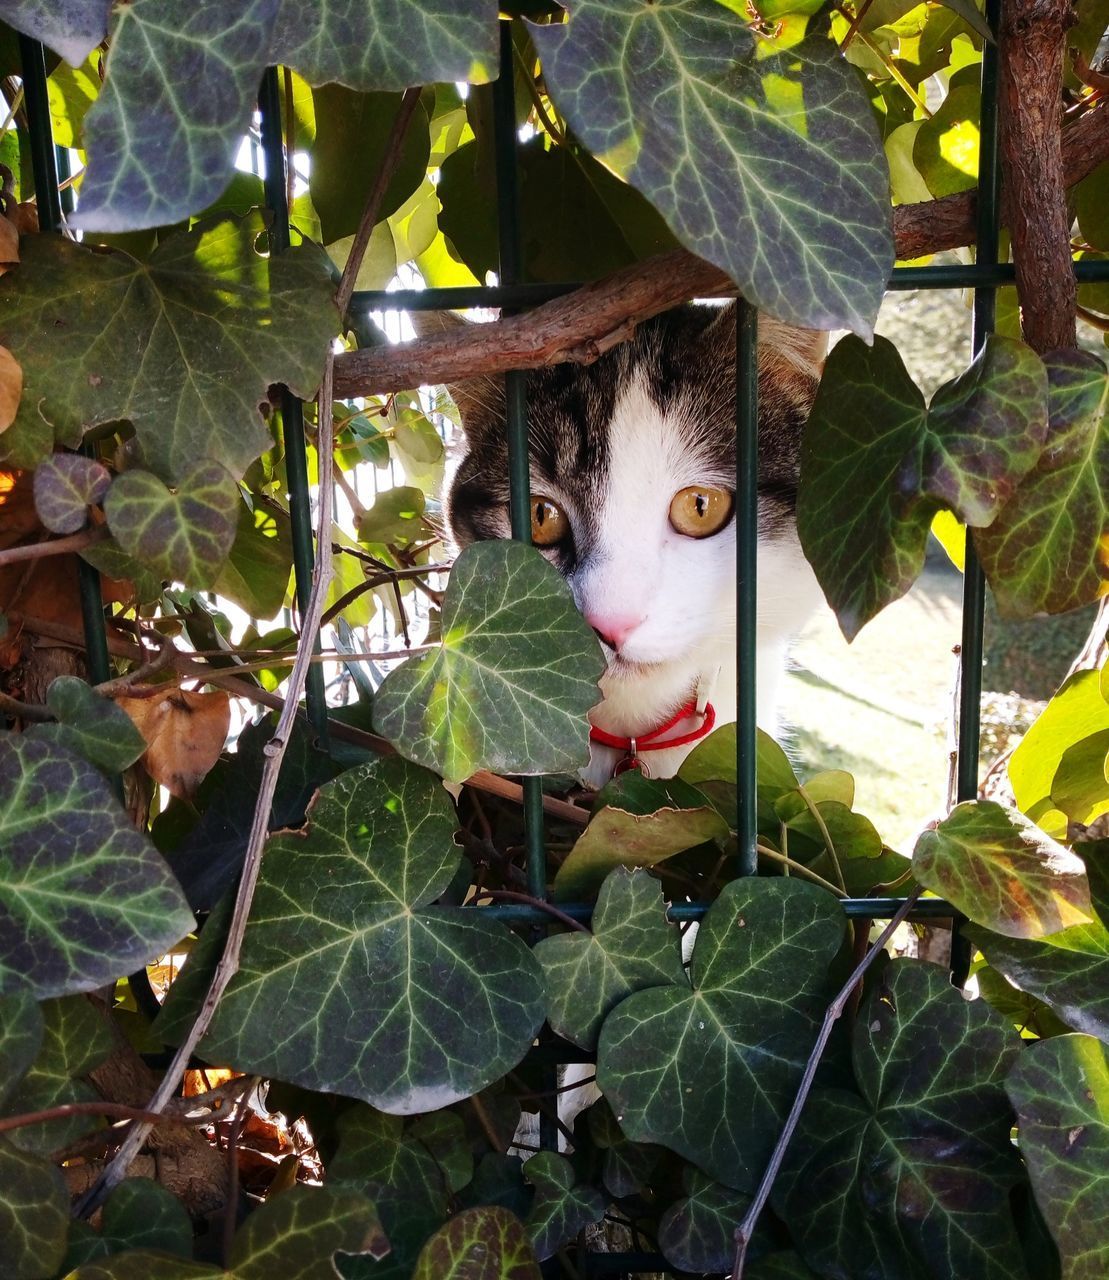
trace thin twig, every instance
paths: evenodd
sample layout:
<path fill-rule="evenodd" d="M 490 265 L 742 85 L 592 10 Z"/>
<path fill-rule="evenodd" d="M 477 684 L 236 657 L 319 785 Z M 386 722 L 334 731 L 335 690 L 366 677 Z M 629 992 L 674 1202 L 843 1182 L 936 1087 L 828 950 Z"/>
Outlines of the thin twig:
<path fill-rule="evenodd" d="M 318 507 L 317 551 L 308 606 L 303 621 L 300 649 L 289 682 L 287 696 L 272 738 L 262 750 L 265 758 L 234 909 L 224 948 L 199 1013 L 149 1103 L 148 1111 L 159 1114 L 173 1095 L 197 1045 L 209 1027 L 221 997 L 237 971 L 250 908 L 259 875 L 262 853 L 268 834 L 270 815 L 278 778 L 304 691 L 312 652 L 333 571 L 332 560 L 327 551 L 331 539 L 333 488 L 331 481 L 333 454 L 331 445 L 332 423 L 333 357 L 329 351 L 319 394 Z M 153 1126 L 146 1121 L 136 1126 L 92 1187 L 74 1206 L 74 1216 L 84 1217 L 93 1212 L 125 1175 Z"/>
<path fill-rule="evenodd" d="M 74 534 L 33 544 L 17 546 L 0 551 L 0 567 L 9 564 L 76 552 L 108 538 L 110 533 L 106 527 L 101 526 L 96 528 L 86 529 Z"/>
<path fill-rule="evenodd" d="M 818 828 L 841 888 L 846 889 L 846 885 L 841 866 L 829 829 L 823 816 L 803 785 L 799 785 L 797 789 Z"/>
<path fill-rule="evenodd" d="M 156 646 L 155 654 L 149 661 L 141 663 L 125 675 L 94 686 L 96 692 L 110 699 L 120 693 L 130 692 L 132 687 L 159 673 L 171 664 L 175 648 L 171 639 L 156 632 L 149 633 Z"/>
<path fill-rule="evenodd" d="M 157 1113 L 150 1110 L 104 1100 L 62 1104 L 32 1112 L 19 1114 L 0 1118 L 0 1132 L 6 1132 L 28 1126 L 81 1115 L 105 1115 L 120 1119 L 146 1121 L 152 1125 L 156 1123 L 171 1123 L 188 1127 L 197 1123 L 179 1115 Z"/>
<path fill-rule="evenodd" d="M 228 1158 L 228 1196 L 223 1226 L 223 1257 L 225 1266 L 230 1268 L 234 1237 L 237 1225 L 238 1215 L 237 1211 L 240 1178 L 237 1157 L 238 1142 L 249 1113 L 248 1104 L 249 1090 L 243 1092 L 238 1099 L 236 1110 L 232 1118 L 228 1138 L 227 1154 Z M 255 1086 L 260 1077 L 252 1077 Z"/>
<path fill-rule="evenodd" d="M 765 857 L 782 865 L 787 875 L 792 871 L 815 882 L 839 898 L 847 897 L 845 889 L 836 886 L 803 864 L 772 848 L 760 843 L 756 843 L 756 852 L 761 856 Z"/>
<path fill-rule="evenodd" d="M 393 122 L 381 163 L 366 202 L 336 294 L 336 301 L 341 317 L 346 316 L 359 271 L 383 201 L 399 160 L 404 139 L 420 99 L 422 86 L 406 89 Z"/>
<path fill-rule="evenodd" d="M 591 931 L 586 925 L 544 900 L 529 894 L 510 890 L 500 889 L 496 890 L 483 888 L 480 895 L 482 897 L 523 903 L 545 912 L 572 929 L 591 935 Z"/>
<path fill-rule="evenodd" d="M 923 891 L 919 884 L 913 890 L 876 940 L 870 950 L 857 965 L 827 1010 L 823 1023 L 807 1062 L 795 1099 L 754 1198 L 745 1217 L 735 1233 L 735 1255 L 730 1280 L 742 1280 L 747 1250 L 762 1210 L 765 1206 L 808 1097 L 823 1053 L 836 1022 L 843 1012 L 855 988 L 873 962 L 882 951 L 898 926 L 907 918 Z"/>

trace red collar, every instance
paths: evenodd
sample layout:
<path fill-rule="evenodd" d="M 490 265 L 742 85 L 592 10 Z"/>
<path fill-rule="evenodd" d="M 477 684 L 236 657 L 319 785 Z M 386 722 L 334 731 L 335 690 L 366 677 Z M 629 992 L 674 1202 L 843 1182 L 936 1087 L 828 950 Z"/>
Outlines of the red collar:
<path fill-rule="evenodd" d="M 617 765 L 616 774 L 630 768 L 643 768 L 642 763 L 638 758 L 640 752 L 657 751 L 686 745 L 704 738 L 711 732 L 715 724 L 716 714 L 711 702 L 699 713 L 695 702 L 691 701 L 684 706 L 669 719 L 655 728 L 635 737 L 623 737 L 609 733 L 595 726 L 590 726 L 590 741 L 627 752 L 626 758 Z M 665 738 L 685 717 L 702 714 L 702 722 L 698 728 L 675 737 Z"/>

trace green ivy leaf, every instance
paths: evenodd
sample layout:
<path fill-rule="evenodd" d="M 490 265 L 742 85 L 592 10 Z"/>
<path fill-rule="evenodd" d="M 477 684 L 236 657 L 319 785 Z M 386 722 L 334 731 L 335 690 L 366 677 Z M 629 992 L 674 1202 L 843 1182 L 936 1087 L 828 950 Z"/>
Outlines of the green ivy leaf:
<path fill-rule="evenodd" d="M 81 1079 L 109 1057 L 115 1045 L 107 1022 L 94 1006 L 81 995 L 43 1001 L 40 1006 L 41 1045 L 32 1062 L 9 1082 L 14 1087 L 0 1109 L 2 1115 L 24 1114 L 72 1102 L 94 1101 L 101 1096 Z M 98 1126 L 97 1116 L 76 1116 L 18 1128 L 10 1133 L 8 1140 L 16 1148 L 45 1156 L 60 1149 Z"/>
<path fill-rule="evenodd" d="M 0 1104 L 4 1105 L 4 1113 L 9 1113 L 6 1101 L 39 1054 L 44 1035 L 44 1021 L 41 1007 L 29 990 L 16 989 L 11 994 L 0 997 Z"/>
<path fill-rule="evenodd" d="M 684 977 L 678 931 L 666 920 L 666 907 L 658 881 L 643 872 L 618 867 L 607 876 L 600 890 L 592 919 L 592 934 L 570 932 L 541 939 L 533 950 L 543 968 L 547 991 L 547 1019 L 555 1033 L 584 1048 L 593 1048 L 604 1018 L 618 1002 L 638 989 L 681 982 Z"/>
<path fill-rule="evenodd" d="M 534 1200 L 525 1225 L 536 1259 L 541 1262 L 552 1256 L 586 1228 L 600 1221 L 607 1207 L 605 1198 L 597 1189 L 584 1183 L 579 1184 L 573 1167 L 567 1158 L 552 1151 L 541 1151 L 530 1158 L 524 1167 L 525 1176 L 535 1188 Z"/>
<path fill-rule="evenodd" d="M 56 50 L 72 67 L 80 66 L 96 46 L 105 38 L 111 0 L 4 0 L 4 19 L 16 29 Z"/>
<path fill-rule="evenodd" d="M 1065 750 L 1051 784 L 1051 800 L 1054 807 L 1076 823 L 1088 826 L 1109 810 L 1109 728 L 1079 741 Z"/>
<path fill-rule="evenodd" d="M 507 1210 L 493 1205 L 466 1210 L 455 1216 L 430 1239 L 421 1252 L 411 1280 L 540 1280 L 540 1271 L 522 1224 Z"/>
<path fill-rule="evenodd" d="M 392 1274 L 393 1267 L 407 1279 L 421 1247 L 432 1233 L 447 1219 L 449 1179 L 430 1149 L 410 1131 L 406 1132 L 402 1119 L 359 1105 L 341 1115 L 338 1121 L 338 1150 L 328 1165 L 328 1176 L 334 1185 L 358 1190 L 373 1201 L 392 1249 L 385 1263 L 344 1264 L 343 1273 L 348 1280 Z"/>
<path fill-rule="evenodd" d="M 320 789 L 306 832 L 275 837 L 268 846 L 245 938 L 240 967 L 221 1002 L 205 1044 L 208 1055 L 315 1090 L 362 1098 L 384 1111 L 401 1114 L 434 1110 L 477 1092 L 518 1064 L 544 1017 L 539 966 L 524 943 L 499 924 L 473 910 L 421 911 L 447 888 L 459 864 L 453 807 L 438 778 L 395 757 L 350 770 Z"/>
<path fill-rule="evenodd" d="M 682 1177 L 687 1195 L 669 1206 L 659 1218 L 658 1239 L 659 1247 L 669 1263 L 682 1272 L 703 1273 L 723 1273 L 732 1270 L 735 1253 L 735 1232 L 750 1206 L 750 1197 L 717 1183 L 696 1170 L 687 1169 Z M 765 1241 L 760 1239 L 749 1248 L 748 1259 L 755 1262 L 765 1247 Z"/>
<path fill-rule="evenodd" d="M 24 394 L 16 420 L 3 436 L 3 451 L 17 465 L 32 467 L 58 443 L 75 447 L 89 428 L 123 419 L 133 423 L 146 465 L 168 479 L 183 475 L 202 458 L 218 458 L 236 478 L 273 442 L 258 410 L 271 384 L 284 383 L 302 397 L 315 394 L 329 343 L 338 329 L 328 263 L 318 247 L 308 244 L 265 258 L 255 248 L 264 224 L 257 214 L 240 221 L 228 217 L 164 239 L 144 263 L 116 250 L 94 249 L 58 236 L 24 237 L 20 269 L 0 278 L 0 345 L 9 346 L 24 370 Z M 119 8 L 126 15 L 150 8 L 148 2 Z"/>
<path fill-rule="evenodd" d="M 602 1182 L 608 1192 L 618 1198 L 629 1196 L 643 1191 L 648 1184 L 651 1173 L 661 1158 L 669 1159 L 663 1149 L 653 1145 L 633 1142 L 624 1135 L 606 1099 L 601 1098 L 583 1113 L 588 1130 L 589 1139 L 602 1155 Z M 581 1145 L 578 1141 L 578 1127 L 582 1122 L 580 1118 L 575 1125 L 575 1146 Z"/>
<path fill-rule="evenodd" d="M 1043 454 L 989 528 L 974 530 L 974 542 L 1003 617 L 1026 617 L 1040 613 L 1059 613 L 1092 602 L 1109 592 L 1109 374 L 1104 363 L 1088 352 L 1074 350 L 1053 353 L 1045 358 L 1049 382 L 1049 432 Z"/>
<path fill-rule="evenodd" d="M 941 197 L 974 188 L 977 181 L 979 146 L 979 123 L 981 111 L 981 94 L 977 84 L 958 84 L 951 88 L 938 110 L 921 124 L 914 141 L 914 162 L 933 197 Z"/>
<path fill-rule="evenodd" d="M 60 1170 L 30 1154 L 17 1150 L 0 1136 L 0 1252 L 5 1280 L 46 1280 L 54 1275 L 64 1258 L 69 1218 L 69 1200 Z"/>
<path fill-rule="evenodd" d="M 442 607 L 442 641 L 437 651 L 413 658 L 386 676 L 374 704 L 374 727 L 408 757 L 437 771 L 448 781 L 460 782 L 482 768 L 504 773 L 538 774 L 573 771 L 588 762 L 588 712 L 599 699 L 597 683 L 605 667 L 599 643 L 575 607 L 563 577 L 535 550 L 504 539 L 473 544 L 455 561 Z"/>
<path fill-rule="evenodd" d="M 149 1178 L 132 1177 L 124 1180 L 110 1193 L 103 1207 L 99 1234 L 81 1222 L 84 1232 L 73 1230 L 77 1223 L 71 1224 L 65 1265 L 66 1273 L 87 1263 L 129 1250 L 157 1251 L 191 1259 L 193 1248 L 193 1227 L 189 1215 L 181 1201 L 163 1185 Z"/>
<path fill-rule="evenodd" d="M 991 801 L 967 801 L 956 806 L 935 828 L 921 833 L 913 853 L 913 872 L 920 883 L 948 900 L 972 920 L 996 932 L 1016 938 L 1040 938 L 1092 920 L 1089 886 L 1082 860 L 1017 813 Z"/>
<path fill-rule="evenodd" d="M 199 589 L 213 586 L 234 542 L 241 496 L 235 480 L 219 462 L 204 460 L 182 472 L 173 493 L 151 471 L 129 470 L 115 479 L 104 507 L 112 531 L 123 550 L 141 562 L 152 564 L 164 577 Z"/>
<path fill-rule="evenodd" d="M 1020 1174 L 1020 1165 L 1008 1137 L 1012 1118 L 1002 1084 L 1019 1051 L 1019 1039 L 1004 1019 L 982 1001 L 967 1002 L 940 967 L 897 958 L 891 962 L 855 1021 L 852 1057 L 861 1097 L 841 1089 L 817 1090 L 808 1101 L 775 1191 L 775 1208 L 790 1224 L 792 1237 L 810 1266 L 820 1274 L 862 1274 L 934 1277 L 974 1276 L 978 1280 L 1027 1280 L 1008 1197 Z"/>
<path fill-rule="evenodd" d="M 53 680 L 47 692 L 47 705 L 56 718 L 56 723 L 37 724 L 25 731 L 24 737 L 52 743 L 73 752 L 108 773 L 118 773 L 138 759 L 146 749 L 146 741 L 128 715 L 112 701 L 99 694 L 84 680 L 71 676 L 61 676 Z"/>
<path fill-rule="evenodd" d="M 649 779 L 633 769 L 622 774 L 599 793 L 599 807 L 559 869 L 554 882 L 555 899 L 572 900 L 592 895 L 612 870 L 618 867 L 649 867 L 711 839 L 725 840 L 730 832 L 728 824 L 704 794 L 681 779 Z"/>
<path fill-rule="evenodd" d="M 598 1051 L 598 1083 L 630 1139 L 661 1144 L 692 1161 L 716 1180 L 740 1190 L 754 1190 L 798 1083 L 827 998 L 833 993 L 828 967 L 843 941 L 844 921 L 834 897 L 795 879 L 749 879 L 727 884 L 700 924 L 688 980 L 634 993 L 615 1008 L 602 1027 Z"/>
<path fill-rule="evenodd" d="M 596 157 L 613 168 L 651 201 L 686 247 L 730 273 L 746 297 L 781 320 L 812 329 L 850 328 L 869 339 L 893 259 L 887 165 L 863 85 L 825 35 L 812 35 L 789 47 L 758 36 L 738 17 L 710 0 L 580 0 L 572 6 L 570 23 L 533 29 L 549 89 L 575 133 Z"/>
<path fill-rule="evenodd" d="M 190 1280 L 223 1277 L 227 1280 L 273 1280 L 275 1257 L 280 1259 L 281 1280 L 318 1280 L 322 1276 L 335 1274 L 334 1260 L 336 1253 L 383 1257 L 389 1248 L 372 1204 L 358 1193 L 334 1188 L 298 1185 L 269 1198 L 249 1216 L 234 1238 L 226 1270 L 145 1250 L 126 1252 L 80 1266 L 71 1280 Z"/>
<path fill-rule="evenodd" d="M 218 596 L 230 599 L 246 611 L 250 617 L 258 619 L 272 618 L 279 612 L 287 596 L 292 558 L 292 537 L 290 519 L 283 513 L 256 502 L 253 512 L 245 502 L 240 502 L 237 509 L 238 523 L 230 551 L 213 588 Z"/>
<path fill-rule="evenodd" d="M 382 491 L 359 522 L 358 531 L 360 540 L 364 542 L 407 545 L 417 540 L 427 529 L 422 518 L 426 503 L 424 494 L 419 488 L 401 485 Z"/>
<path fill-rule="evenodd" d="M 922 570 L 929 525 L 937 509 L 947 505 L 971 526 L 989 524 L 1039 457 L 1047 424 L 1045 373 L 1039 358 L 1023 343 L 994 335 L 965 373 L 937 390 L 928 409 L 893 344 L 879 336 L 869 350 L 857 337 L 845 337 L 831 352 L 803 439 L 797 519 L 800 540 L 848 641 L 885 606 L 905 593 Z"/>
<path fill-rule="evenodd" d="M 473 1154 L 468 1143 L 464 1121 L 454 1112 L 441 1111 L 418 1117 L 407 1126 L 407 1141 L 417 1143 L 430 1153 L 440 1168 L 450 1192 L 457 1195 L 471 1182 L 474 1170 Z"/>
<path fill-rule="evenodd" d="M 35 470 L 33 484 L 35 508 L 44 525 L 56 534 L 72 534 L 85 527 L 88 521 L 88 506 L 102 502 L 111 481 L 110 473 L 101 463 L 77 454 L 58 453 L 44 459 Z"/>
<path fill-rule="evenodd" d="M 1109 1205 L 1104 1188 L 1109 1161 L 1109 1059 L 1104 1045 L 1086 1035 L 1065 1035 L 1026 1047 L 1005 1084 L 1018 1116 L 1021 1151 L 1027 1163 L 1036 1198 L 1061 1255 L 1063 1280 L 1101 1280 L 1109 1271 Z"/>
<path fill-rule="evenodd" d="M 176 881 L 145 836 L 134 828 L 100 774 L 90 765 L 57 745 L 16 735 L 0 735 L 0 991 L 9 992 L 27 982 L 40 998 L 95 989 L 159 957 L 193 928 L 194 920 Z"/>

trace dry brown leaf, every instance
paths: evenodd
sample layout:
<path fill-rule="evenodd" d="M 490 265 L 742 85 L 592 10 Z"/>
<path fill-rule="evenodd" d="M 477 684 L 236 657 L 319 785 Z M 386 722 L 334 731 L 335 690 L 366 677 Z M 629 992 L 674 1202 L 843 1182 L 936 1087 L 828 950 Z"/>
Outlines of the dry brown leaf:
<path fill-rule="evenodd" d="M 26 201 L 17 205 L 13 212 L 12 219 L 20 235 L 35 234 L 39 233 L 39 222 L 37 206 L 34 201 Z"/>
<path fill-rule="evenodd" d="M 141 761 L 152 778 L 178 798 L 189 799 L 220 756 L 230 725 L 230 697 L 226 692 L 192 692 L 174 688 L 159 696 L 147 698 L 120 697 L 116 700 L 140 730 L 149 745 Z"/>
<path fill-rule="evenodd" d="M 0 276 L 20 261 L 19 248 L 19 232 L 14 222 L 4 215 L 0 215 Z"/>
<path fill-rule="evenodd" d="M 0 346 L 0 432 L 4 431 L 14 421 L 21 397 L 23 385 L 23 375 L 22 368 L 11 353 L 6 347 Z"/>

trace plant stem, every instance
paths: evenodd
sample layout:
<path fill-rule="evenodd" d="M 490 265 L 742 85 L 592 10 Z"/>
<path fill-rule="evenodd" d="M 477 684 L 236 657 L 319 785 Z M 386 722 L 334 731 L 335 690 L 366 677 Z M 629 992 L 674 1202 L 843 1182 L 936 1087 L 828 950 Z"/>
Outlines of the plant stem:
<path fill-rule="evenodd" d="M 845 890 L 836 886 L 803 864 L 792 859 L 788 856 L 760 843 L 756 845 L 756 853 L 780 864 L 786 869 L 787 874 L 792 871 L 811 880 L 820 885 L 839 898 L 844 898 L 848 896 Z"/>
<path fill-rule="evenodd" d="M 526 893 L 502 889 L 496 890 L 483 888 L 480 896 L 489 898 L 520 902 L 544 911 L 567 926 L 591 936 L 591 931 L 586 925 L 544 900 Z"/>
<path fill-rule="evenodd" d="M 803 799 L 805 804 L 817 825 L 841 888 L 846 892 L 846 886 L 840 862 L 829 830 L 823 816 L 803 785 L 799 785 L 798 790 Z"/>
<path fill-rule="evenodd" d="M 74 552 L 104 540 L 110 535 L 106 527 L 99 527 L 83 530 L 74 534 L 33 544 L 17 546 L 0 551 L 0 566 Z"/>

